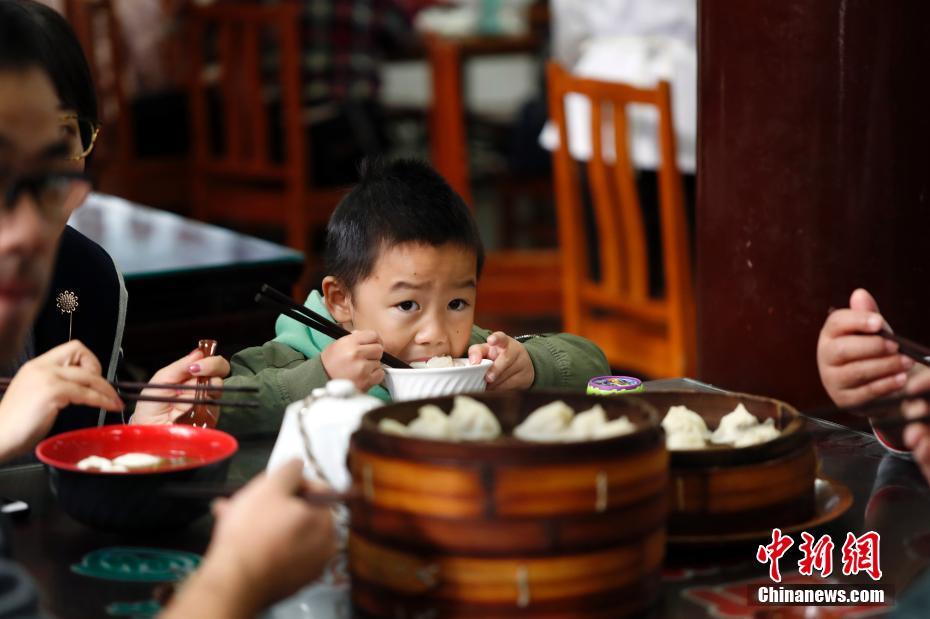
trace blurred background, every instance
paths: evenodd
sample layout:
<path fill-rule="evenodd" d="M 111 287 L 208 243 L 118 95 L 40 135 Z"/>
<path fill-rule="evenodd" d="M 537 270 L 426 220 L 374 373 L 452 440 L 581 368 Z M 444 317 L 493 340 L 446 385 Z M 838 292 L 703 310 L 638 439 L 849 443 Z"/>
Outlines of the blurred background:
<path fill-rule="evenodd" d="M 604 346 L 614 367 L 645 378 L 693 373 L 695 358 L 692 270 L 697 73 L 696 0 L 47 0 L 73 23 L 88 56 L 102 105 L 90 168 L 98 192 L 132 202 L 122 219 L 136 222 L 130 231 L 118 227 L 115 206 L 81 213 L 75 222 L 103 244 L 121 264 L 165 234 L 140 234 L 141 229 L 165 227 L 151 218 L 141 219 L 137 204 L 209 223 L 301 252 L 305 261 L 291 285 L 300 298 L 323 277 L 319 257 L 326 220 L 365 157 L 413 156 L 428 159 L 473 208 L 490 256 L 479 288 L 478 323 L 517 334 L 558 330 L 581 332 Z M 145 283 L 130 285 L 132 298 L 151 296 L 156 265 L 176 242 L 146 253 Z M 564 138 L 572 144 L 558 166 L 553 157 Z M 148 319 L 131 308 L 130 327 Z M 557 85 L 550 83 L 555 70 L 566 72 Z"/>

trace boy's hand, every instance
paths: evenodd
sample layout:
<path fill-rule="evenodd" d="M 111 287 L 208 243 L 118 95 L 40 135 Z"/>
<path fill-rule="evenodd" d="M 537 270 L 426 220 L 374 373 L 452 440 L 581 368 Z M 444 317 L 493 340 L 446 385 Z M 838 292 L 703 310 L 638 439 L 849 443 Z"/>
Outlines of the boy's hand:
<path fill-rule="evenodd" d="M 159 370 L 152 377 L 150 382 L 154 383 L 195 385 L 197 377 L 209 377 L 212 385 L 221 386 L 222 379 L 230 374 L 230 363 L 222 356 L 203 357 L 203 353 L 198 349 Z M 190 411 L 192 405 L 154 402 L 140 402 L 136 405 L 134 414 L 130 419 L 130 423 L 139 424 L 173 424 L 177 418 Z M 146 389 L 140 392 L 144 395 L 192 398 L 195 391 L 183 390 Z M 214 418 L 219 418 L 219 407 L 211 406 L 207 409 Z M 207 391 L 206 397 L 216 399 L 218 393 L 214 391 Z"/>
<path fill-rule="evenodd" d="M 76 339 L 56 347 L 24 364 L 16 374 L 0 401 L 0 460 L 28 451 L 48 433 L 60 410 L 69 405 L 83 405 L 117 412 L 123 408 L 123 403 L 114 389 L 101 375 L 101 366 L 93 353 Z"/>
<path fill-rule="evenodd" d="M 851 295 L 850 308 L 833 311 L 825 322 L 819 337 L 817 351 L 818 368 L 823 385 L 833 401 L 839 406 L 850 406 L 889 394 L 903 387 L 907 380 L 907 371 L 915 364 L 912 360 L 902 355 L 897 354 L 898 346 L 895 342 L 871 335 L 879 332 L 884 322 L 874 298 L 864 289 L 857 289 Z"/>
<path fill-rule="evenodd" d="M 535 370 L 526 348 L 514 339 L 501 332 L 494 332 L 488 338 L 486 343 L 472 345 L 468 351 L 469 363 L 476 364 L 486 357 L 494 362 L 485 377 L 489 390 L 526 389 L 532 385 L 535 378 Z"/>
<path fill-rule="evenodd" d="M 337 340 L 321 352 L 321 360 L 326 373 L 331 379 L 342 378 L 351 380 L 360 391 L 364 393 L 372 387 L 381 383 L 384 378 L 384 371 L 381 365 L 381 359 L 384 349 L 380 338 L 376 332 L 368 330 L 358 330 Z"/>

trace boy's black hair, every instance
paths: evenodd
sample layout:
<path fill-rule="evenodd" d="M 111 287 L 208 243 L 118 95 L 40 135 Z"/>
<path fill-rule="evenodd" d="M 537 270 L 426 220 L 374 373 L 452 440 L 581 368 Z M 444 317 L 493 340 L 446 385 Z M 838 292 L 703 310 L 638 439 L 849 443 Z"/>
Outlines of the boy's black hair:
<path fill-rule="evenodd" d="M 0 70 L 27 70 L 34 67 L 42 70 L 51 78 L 63 107 L 75 110 L 79 116 L 95 123 L 99 123 L 98 106 L 89 66 L 74 32 L 65 18 L 49 7 L 32 0 L 0 0 Z"/>
<path fill-rule="evenodd" d="M 392 161 L 368 160 L 362 163 L 359 182 L 339 203 L 328 224 L 325 251 L 325 271 L 352 290 L 356 284 L 369 276 L 382 249 L 406 243 L 415 243 L 436 246 L 452 243 L 474 251 L 477 257 L 477 277 L 481 272 L 484 260 L 484 251 L 474 218 L 465 202 L 428 163 L 412 159 L 397 159 Z"/>

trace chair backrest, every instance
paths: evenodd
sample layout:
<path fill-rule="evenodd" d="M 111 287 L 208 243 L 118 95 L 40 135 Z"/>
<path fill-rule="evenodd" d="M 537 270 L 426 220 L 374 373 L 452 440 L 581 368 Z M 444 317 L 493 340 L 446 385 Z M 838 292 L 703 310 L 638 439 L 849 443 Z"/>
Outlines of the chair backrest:
<path fill-rule="evenodd" d="M 694 307 L 689 239 L 683 201 L 683 185 L 677 165 L 669 83 L 661 82 L 652 89 L 576 77 L 552 61 L 547 68 L 550 116 L 558 127 L 560 146 L 553 154 L 560 245 L 563 259 L 563 315 L 566 331 L 584 331 L 582 323 L 590 312 L 610 312 L 663 330 L 667 345 L 683 359 L 681 371 L 694 370 Z M 632 104 L 654 106 L 658 112 L 657 144 L 660 157 L 658 173 L 659 219 L 665 290 L 663 298 L 650 297 L 647 241 L 634 171 L 630 156 L 627 107 Z M 590 102 L 590 130 L 591 157 L 582 165 L 571 155 L 565 100 L 571 92 L 583 96 Z M 597 242 L 597 277 L 590 268 L 590 246 Z M 593 213 L 596 240 L 590 237 L 585 211 L 589 207 Z M 591 205 L 585 203 L 584 174 Z"/>
<path fill-rule="evenodd" d="M 135 152 L 131 107 L 128 103 L 124 80 L 126 56 L 122 30 L 113 6 L 113 0 L 64 0 L 64 13 L 74 30 L 87 58 L 98 97 L 100 120 L 105 127 L 95 150 L 94 159 L 101 165 L 112 159 L 125 160 L 134 156 Z"/>
<path fill-rule="evenodd" d="M 300 6 L 291 2 L 270 5 L 222 3 L 192 7 L 188 19 L 188 48 L 191 54 L 190 92 L 194 161 L 199 173 L 255 180 L 289 180 L 302 183 L 307 157 L 301 119 L 299 14 Z M 272 100 L 280 107 L 280 135 L 273 135 L 270 109 Z M 276 158 L 270 145 L 277 136 L 282 140 L 282 155 Z M 275 62 L 266 63 L 272 50 Z"/>

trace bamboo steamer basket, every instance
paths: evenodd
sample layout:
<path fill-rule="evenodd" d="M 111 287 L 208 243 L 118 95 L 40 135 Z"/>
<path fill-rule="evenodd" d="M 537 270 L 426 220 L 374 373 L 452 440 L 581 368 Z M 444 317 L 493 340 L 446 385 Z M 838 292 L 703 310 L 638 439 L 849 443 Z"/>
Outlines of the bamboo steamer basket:
<path fill-rule="evenodd" d="M 376 426 L 386 417 L 406 424 L 416 417 L 420 407 L 428 402 L 450 412 L 453 397 L 398 403 L 368 412 L 351 441 L 348 466 L 361 497 L 353 503 L 348 551 L 353 603 L 362 617 L 434 617 L 489 619 L 499 617 L 580 618 L 621 617 L 641 612 L 656 601 L 664 552 L 668 489 L 668 459 L 655 410 L 642 401 L 555 392 L 493 392 L 469 395 L 489 406 L 500 421 L 505 436 L 491 442 L 444 442 L 381 433 Z M 637 430 L 627 436 L 582 443 L 528 443 L 510 437 L 513 428 L 532 411 L 560 398 L 578 412 L 600 403 L 612 420 L 626 414 Z"/>
<path fill-rule="evenodd" d="M 669 452 L 671 460 L 668 534 L 671 542 L 680 537 L 726 535 L 781 527 L 808 520 L 815 513 L 815 484 L 818 468 L 815 448 L 804 418 L 792 406 L 780 401 L 755 395 L 671 390 L 667 391 L 648 391 L 634 396 L 651 404 L 663 419 L 670 406 L 684 405 L 701 415 L 712 431 L 719 425 L 721 418 L 741 403 L 761 421 L 772 418 L 782 434 L 774 440 L 754 446 L 739 448 L 717 446 L 702 450 L 675 450 Z"/>

